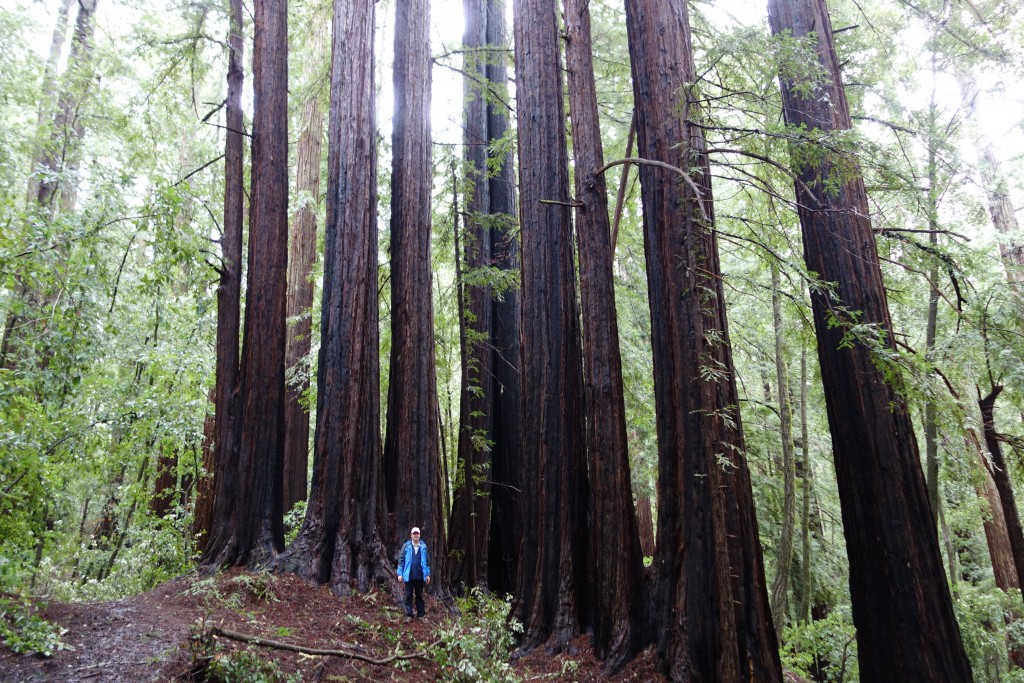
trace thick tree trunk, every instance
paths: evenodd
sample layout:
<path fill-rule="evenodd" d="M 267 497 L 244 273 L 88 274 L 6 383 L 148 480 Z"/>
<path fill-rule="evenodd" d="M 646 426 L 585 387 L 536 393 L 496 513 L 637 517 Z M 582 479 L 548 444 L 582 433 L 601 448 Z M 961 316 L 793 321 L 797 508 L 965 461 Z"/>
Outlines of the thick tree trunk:
<path fill-rule="evenodd" d="M 311 347 L 311 311 L 315 287 L 310 277 L 316 256 L 317 214 L 319 205 L 323 115 L 318 88 L 313 90 L 303 107 L 302 129 L 298 141 L 296 177 L 296 192 L 300 202 L 290 230 L 287 281 L 286 317 L 289 322 L 286 344 L 285 367 L 296 371 L 302 379 L 286 385 L 283 508 L 287 512 L 298 502 L 306 499 L 309 444 L 309 412 L 301 403 L 303 395 L 309 387 L 307 360 Z M 305 62 L 304 76 L 308 88 L 317 77 L 326 41 L 327 23 L 317 20 L 312 48 L 313 56 Z"/>
<path fill-rule="evenodd" d="M 745 459 L 714 228 L 709 169 L 701 129 L 689 123 L 699 116 L 687 86 L 695 80 L 686 3 L 630 2 L 625 4 L 633 80 L 639 157 L 675 167 L 679 172 L 646 164 L 640 167 L 651 318 L 659 458 L 658 495 L 658 535 L 654 565 L 657 583 L 653 604 L 659 654 L 672 680 L 780 681 L 781 668 L 768 600 L 749 475 Z"/>
<path fill-rule="evenodd" d="M 595 654 L 605 661 L 605 672 L 619 671 L 641 648 L 642 557 L 632 495 L 621 364 L 612 272 L 613 253 L 605 176 L 595 174 L 604 164 L 591 50 L 592 39 L 588 0 L 565 0 L 564 7 L 569 106 L 572 128 L 576 198 L 576 230 L 578 247 L 584 364 L 584 396 L 587 458 L 590 481 L 590 540 L 593 548 L 615 551 L 592 553 L 589 563 L 593 613 L 588 623 L 592 626 Z"/>
<path fill-rule="evenodd" d="M 490 402 L 492 418 L 490 529 L 486 578 L 491 589 L 500 593 L 511 593 L 514 589 L 519 566 L 519 553 L 522 530 L 521 492 L 523 486 L 521 357 L 520 353 L 521 297 L 518 288 L 511 288 L 492 298 L 491 360 L 493 371 L 492 396 Z M 520 266 L 515 186 L 515 170 L 512 151 L 495 144 L 505 138 L 509 127 L 509 111 L 504 103 L 492 97 L 487 103 L 487 134 L 493 171 L 488 184 L 493 267 L 506 273 L 518 271 Z M 489 89 L 507 101 L 508 63 L 505 0 L 487 0 L 487 22 L 486 41 L 492 52 L 486 70 Z"/>
<path fill-rule="evenodd" d="M 562 648 L 582 631 L 590 548 L 587 542 L 587 486 L 584 434 L 579 320 L 576 301 L 562 81 L 557 0 L 523 0 L 514 4 L 515 58 L 521 202 L 523 328 L 522 335 L 523 437 L 523 538 L 515 614 L 524 626 L 523 646 L 529 648 L 547 641 L 553 651 Z"/>
<path fill-rule="evenodd" d="M 337 594 L 368 590 L 374 577 L 394 576 L 377 524 L 383 511 L 383 485 L 379 428 L 379 371 L 377 285 L 377 172 L 373 42 L 374 0 L 335 0 L 329 124 L 329 161 L 321 334 L 313 474 L 306 518 L 294 543 L 278 560 L 276 567 L 328 585 Z"/>
<path fill-rule="evenodd" d="M 877 342 L 892 349 L 892 331 L 863 181 L 826 158 L 817 164 L 798 167 L 796 189 L 807 267 L 835 289 L 817 288 L 811 296 L 850 567 L 850 587 L 862 678 L 866 680 L 970 681 L 971 672 L 956 622 L 935 533 L 916 441 L 906 405 L 886 381 L 869 342 L 843 343 L 850 324 L 875 325 L 883 337 Z M 829 79 L 825 84 L 797 84 L 783 74 L 782 94 L 786 123 L 826 133 L 850 128 L 850 118 L 832 40 L 831 25 L 823 0 L 769 0 L 769 18 L 773 34 L 791 34 L 794 38 L 816 35 L 818 58 Z"/>
<path fill-rule="evenodd" d="M 794 446 L 792 432 L 792 415 L 788 374 L 786 366 L 785 337 L 781 306 L 780 276 L 777 262 L 771 262 L 773 325 L 774 331 L 776 376 L 779 398 L 780 430 L 784 487 L 783 517 L 779 537 L 777 560 L 771 590 L 771 606 L 776 633 L 780 633 L 785 625 L 787 612 L 789 577 L 792 565 L 796 499 Z"/>
<path fill-rule="evenodd" d="M 391 310 L 392 334 L 386 434 L 383 455 L 387 509 L 392 522 L 387 539 L 388 547 L 399 548 L 412 526 L 421 526 L 424 540 L 429 543 L 433 590 L 447 594 L 447 550 L 441 482 L 438 410 L 431 277 L 431 226 L 432 158 L 430 123 L 431 64 L 429 46 L 430 0 L 405 0 L 396 8 L 394 74 L 395 109 L 393 121 L 391 216 Z"/>
<path fill-rule="evenodd" d="M 205 524 L 197 513 L 197 522 L 207 534 L 200 539 L 203 563 L 212 565 L 217 559 L 211 550 L 219 553 L 228 543 L 231 532 L 229 523 L 237 495 L 238 447 L 237 421 L 240 343 L 240 311 L 244 209 L 244 172 L 243 165 L 245 133 L 241 98 L 244 82 L 244 33 L 242 0 L 231 0 L 228 42 L 229 56 L 227 81 L 225 163 L 224 215 L 217 299 L 216 360 L 214 397 L 213 440 L 209 443 L 212 481 L 210 497 L 201 499 L 210 509 L 204 512 Z"/>
<path fill-rule="evenodd" d="M 494 392 L 492 367 L 494 354 L 490 343 L 493 315 L 490 287 L 485 284 L 467 285 L 464 276 L 462 287 L 464 310 L 461 319 L 462 380 L 460 394 L 460 425 L 458 441 L 459 486 L 455 491 L 451 516 L 452 582 L 472 588 L 486 579 L 490 468 L 494 415 L 491 403 Z M 467 189 L 465 231 L 461 238 L 463 275 L 490 266 L 492 258 L 491 231 L 488 226 L 490 209 L 487 159 L 488 155 L 487 88 L 486 66 L 490 58 L 486 34 L 488 18 L 487 0 L 463 0 L 466 21 L 464 70 L 466 74 L 463 136 L 465 181 Z"/>
<path fill-rule="evenodd" d="M 208 549 L 217 565 L 262 565 L 283 549 L 282 477 L 284 436 L 284 365 L 286 326 L 285 314 L 287 263 L 288 202 L 287 105 L 287 0 L 259 0 L 254 7 L 254 112 L 252 146 L 252 189 L 244 333 L 239 376 L 237 493 L 229 522 L 230 534 L 214 534 Z"/>

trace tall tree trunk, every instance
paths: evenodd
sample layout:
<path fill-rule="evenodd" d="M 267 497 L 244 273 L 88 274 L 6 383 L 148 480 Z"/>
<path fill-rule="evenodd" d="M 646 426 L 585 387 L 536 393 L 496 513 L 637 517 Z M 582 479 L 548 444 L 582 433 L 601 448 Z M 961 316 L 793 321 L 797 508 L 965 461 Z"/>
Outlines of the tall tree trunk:
<path fill-rule="evenodd" d="M 638 530 L 641 546 L 643 557 L 653 557 L 655 550 L 655 539 L 650 497 L 645 494 L 639 496 L 637 500 L 637 510 Z"/>
<path fill-rule="evenodd" d="M 659 654 L 672 680 L 780 681 L 781 666 L 770 612 L 750 482 L 745 457 L 715 236 L 708 161 L 701 129 L 690 122 L 700 117 L 687 85 L 696 81 L 686 3 L 625 2 L 637 122 L 638 153 L 643 159 L 677 168 L 678 172 L 644 163 L 640 169 L 651 318 L 659 461 L 658 490 L 658 534 L 654 564 L 657 583 L 653 604 Z"/>
<path fill-rule="evenodd" d="M 776 376 L 779 398 L 780 428 L 781 445 L 783 457 L 782 464 L 784 487 L 783 517 L 780 531 L 776 567 L 771 589 L 771 606 L 776 633 L 780 633 L 785 625 L 786 619 L 789 577 L 792 565 L 796 499 L 794 446 L 792 432 L 792 415 L 788 374 L 786 366 L 785 334 L 782 316 L 780 282 L 778 264 L 774 259 L 771 264 L 773 324 L 774 331 Z"/>
<path fill-rule="evenodd" d="M 46 66 L 42 77 L 43 97 L 39 107 L 37 118 L 37 133 L 41 133 L 47 117 L 55 104 L 53 100 L 55 94 L 56 74 L 63 45 L 65 41 L 71 7 L 77 0 L 59 0 L 58 12 L 53 32 Z M 44 162 L 42 155 L 43 149 L 38 149 L 35 154 L 31 163 L 28 196 L 29 203 L 36 202 L 39 192 L 39 179 L 37 172 Z"/>
<path fill-rule="evenodd" d="M 170 512 L 177 493 L 178 475 L 178 464 L 179 456 L 177 447 L 171 447 L 165 444 L 160 444 L 156 467 L 153 493 L 149 502 L 150 511 L 156 518 L 162 518 Z"/>
<path fill-rule="evenodd" d="M 558 650 L 582 632 L 589 553 L 587 534 L 587 492 L 579 323 L 576 301 L 560 49 L 557 0 L 522 0 L 514 4 L 515 59 L 521 200 L 523 330 L 522 335 L 523 438 L 523 538 L 515 613 L 524 626 L 523 646 L 528 648 L 547 641 L 551 649 Z"/>
<path fill-rule="evenodd" d="M 511 593 L 514 589 L 519 566 L 519 553 L 522 530 L 521 492 L 523 483 L 521 356 L 521 297 L 518 288 L 511 288 L 492 298 L 491 361 L 493 380 L 490 407 L 492 416 L 491 475 L 491 502 L 488 541 L 487 581 L 491 589 L 500 593 Z M 488 192 L 493 266 L 506 273 L 518 271 L 520 266 L 515 186 L 515 171 L 512 151 L 498 142 L 505 138 L 509 128 L 509 109 L 499 98 L 490 98 L 487 103 L 487 133 L 491 167 L 495 169 L 490 175 Z M 487 0 L 487 43 L 491 51 L 486 70 L 489 90 L 507 101 L 508 63 L 505 0 Z"/>
<path fill-rule="evenodd" d="M 262 565 L 283 549 L 282 477 L 284 438 L 284 365 L 286 326 L 285 313 L 287 265 L 288 202 L 287 105 L 287 0 L 259 0 L 254 6 L 254 112 L 252 146 L 252 189 L 244 333 L 239 378 L 237 492 L 227 534 L 214 534 L 208 549 L 217 565 Z"/>
<path fill-rule="evenodd" d="M 328 585 L 337 594 L 368 590 L 374 577 L 394 577 L 387 552 L 381 540 L 378 523 L 384 509 L 379 418 L 380 414 L 377 285 L 377 171 L 373 42 L 374 0 L 334 0 L 334 17 L 329 124 L 329 161 L 320 355 L 318 365 L 317 419 L 314 440 L 314 466 L 306 517 L 294 543 L 279 559 L 276 567 Z"/>
<path fill-rule="evenodd" d="M 216 387 L 211 387 L 208 399 L 208 411 L 204 422 L 202 448 L 202 469 L 198 473 L 193 506 L 192 534 L 196 541 L 196 548 L 200 553 L 204 553 L 209 540 L 214 510 L 214 484 L 216 424 L 214 406 Z"/>
<path fill-rule="evenodd" d="M 593 548 L 615 550 L 593 553 L 588 563 L 591 578 L 593 639 L 595 652 L 605 663 L 606 672 L 619 671 L 641 648 L 642 557 L 632 495 L 621 363 L 612 271 L 613 253 L 605 176 L 596 174 L 604 165 L 592 56 L 589 0 L 565 0 L 564 7 L 569 108 L 572 127 L 576 198 L 576 219 L 582 316 L 587 463 L 590 480 L 590 540 Z"/>
<path fill-rule="evenodd" d="M 209 471 L 213 478 L 210 484 L 210 498 L 203 503 L 209 507 L 201 530 L 207 532 L 200 540 L 204 564 L 213 564 L 217 558 L 210 550 L 221 551 L 229 541 L 231 531 L 228 522 L 234 509 L 237 494 L 238 448 L 237 424 L 240 344 L 240 311 L 244 209 L 244 170 L 243 165 L 245 132 L 241 98 L 244 82 L 244 21 L 242 0 L 231 0 L 228 40 L 228 62 L 226 114 L 224 214 L 217 300 L 216 359 L 214 396 L 213 443 L 206 446 L 210 449 Z M 197 523 L 202 520 L 197 511 Z"/>
<path fill-rule="evenodd" d="M 461 485 L 455 491 L 451 520 L 453 560 L 452 581 L 471 588 L 486 579 L 487 544 L 490 495 L 488 488 L 494 415 L 491 403 L 494 391 L 490 337 L 493 315 L 490 288 L 485 284 L 467 285 L 463 276 L 462 292 L 465 309 L 461 318 L 462 364 L 458 458 Z M 463 253 L 463 275 L 491 266 L 492 252 L 489 212 L 487 90 L 486 66 L 489 60 L 486 34 L 488 18 L 487 0 L 464 0 L 464 13 L 466 18 L 464 70 L 466 74 L 463 142 L 466 191 L 466 229 L 462 237 Z"/>
<path fill-rule="evenodd" d="M 318 87 L 314 88 L 326 42 L 327 24 L 317 16 L 311 54 L 305 63 L 304 79 L 311 92 L 303 107 L 302 127 L 298 143 L 296 177 L 296 191 L 300 204 L 296 211 L 290 231 L 287 276 L 286 319 L 293 322 L 288 328 L 286 343 L 285 367 L 299 372 L 302 380 L 289 382 L 286 387 L 283 493 L 283 510 L 288 511 L 298 502 L 306 499 L 309 444 L 309 413 L 302 403 L 302 397 L 309 387 L 306 361 L 311 349 L 311 312 L 315 287 L 310 277 L 316 256 L 317 213 L 319 205 L 323 114 Z"/>
<path fill-rule="evenodd" d="M 876 326 L 884 337 L 878 342 L 893 349 L 892 330 L 863 180 L 840 172 L 833 160 L 828 159 L 794 168 L 798 178 L 796 189 L 807 267 L 835 289 L 816 288 L 811 297 L 850 568 L 850 585 L 861 675 L 865 680 L 970 681 L 971 672 L 952 608 L 910 416 L 903 400 L 887 382 L 868 343 L 843 344 L 854 311 L 857 323 Z M 786 73 L 781 76 L 785 119 L 789 125 L 825 132 L 849 129 L 851 124 L 824 0 L 769 0 L 769 17 L 773 35 L 816 36 L 818 59 L 828 78 L 825 83 L 795 83 Z"/>
<path fill-rule="evenodd" d="M 933 249 L 937 251 L 938 239 L 938 201 L 939 203 L 937 144 L 937 106 L 933 87 L 929 108 L 928 151 L 927 167 L 928 185 L 926 200 L 926 206 L 929 231 L 929 242 Z M 937 426 L 937 408 L 935 399 L 927 395 L 925 400 L 924 415 L 926 478 L 926 486 L 932 510 L 933 527 L 937 525 L 940 504 L 939 497 L 939 471 Z M 937 286 L 939 274 L 937 263 L 929 271 L 929 291 L 926 324 L 925 358 L 931 360 L 936 341 L 939 294 Z M 932 70 L 933 82 L 936 77 L 936 53 L 932 51 Z"/>
<path fill-rule="evenodd" d="M 93 37 L 95 30 L 97 0 L 78 0 L 79 7 L 67 63 L 46 141 L 36 150 L 31 171 L 29 204 L 46 220 L 52 219 L 59 209 L 70 211 L 73 207 L 77 189 L 76 173 L 85 131 L 82 118 L 83 106 L 94 86 Z M 39 283 L 28 278 L 18 283 L 16 290 L 18 302 L 8 312 L 0 342 L 0 368 L 12 368 L 18 358 L 28 359 L 37 354 L 35 363 L 45 368 L 55 352 L 49 343 L 44 341 L 39 351 L 34 351 L 30 333 L 44 334 L 50 317 L 61 292 L 60 278 L 51 277 Z M 55 63 L 55 50 L 59 55 L 58 34 L 62 41 L 64 32 L 59 15 L 52 39 L 50 60 Z M 64 270 L 66 263 L 66 248 L 58 236 L 56 270 Z M 52 99 L 52 87 L 48 85 L 43 87 L 47 94 L 39 114 L 40 120 L 46 116 L 42 108 Z M 65 23 L 68 12 L 62 10 Z M 48 76 L 53 77 L 48 64 Z"/>
<path fill-rule="evenodd" d="M 431 551 L 431 569 L 434 591 L 447 592 L 447 551 L 441 481 L 438 410 L 431 277 L 431 199 L 433 178 L 430 121 L 431 65 L 429 45 L 430 0 L 404 0 L 396 8 L 394 74 L 395 108 L 393 122 L 391 216 L 391 302 L 392 337 L 386 432 L 383 455 L 387 509 L 392 521 L 388 545 L 397 549 L 413 526 L 420 526 Z"/>

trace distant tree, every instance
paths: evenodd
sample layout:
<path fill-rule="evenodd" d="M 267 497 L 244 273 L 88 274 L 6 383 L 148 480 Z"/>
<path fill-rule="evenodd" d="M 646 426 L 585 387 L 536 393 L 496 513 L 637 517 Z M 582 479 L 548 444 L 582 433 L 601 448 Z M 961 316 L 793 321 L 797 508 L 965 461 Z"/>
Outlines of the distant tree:
<path fill-rule="evenodd" d="M 377 168 L 374 75 L 374 0 L 335 0 L 328 138 L 328 179 L 320 355 L 318 364 L 316 432 L 314 438 L 314 466 L 306 517 L 295 541 L 279 558 L 275 568 L 329 585 L 336 594 L 347 594 L 353 589 L 368 590 L 375 576 L 394 576 L 378 527 L 384 512 L 379 413 L 380 409 L 377 288 Z"/>
<path fill-rule="evenodd" d="M 523 645 L 528 648 L 548 641 L 550 648 L 560 648 L 580 634 L 588 602 L 587 483 L 584 435 L 579 317 L 576 303 L 565 125 L 560 57 L 560 36 L 557 0 L 525 0 L 514 4 L 515 60 L 521 201 L 522 266 L 523 532 L 515 614 L 524 625 Z"/>
<path fill-rule="evenodd" d="M 252 187 L 244 333 L 239 374 L 237 417 L 237 465 L 231 507 L 224 509 L 218 490 L 212 532 L 204 560 L 213 565 L 248 565 L 265 563 L 283 549 L 282 478 L 284 435 L 284 382 L 288 180 L 287 127 L 287 0 L 261 0 L 254 5 L 254 55 L 253 59 L 254 111 L 252 143 Z"/>
<path fill-rule="evenodd" d="M 952 607 L 915 438 L 907 406 L 884 373 L 872 344 L 879 344 L 886 353 L 894 349 L 892 329 L 863 179 L 859 172 L 819 149 L 794 167 L 806 266 L 825 283 L 810 293 L 850 567 L 850 586 L 861 676 L 866 680 L 971 681 L 971 672 Z M 851 120 L 824 0 L 769 0 L 769 19 L 773 35 L 811 40 L 824 80 L 806 82 L 786 73 L 781 74 L 785 123 L 811 136 L 849 130 Z M 877 340 L 849 339 L 852 324 L 877 330 Z"/>
<path fill-rule="evenodd" d="M 693 61 L 687 4 L 626 2 L 626 16 L 636 112 L 645 241 L 651 319 L 658 446 L 658 525 L 654 564 L 656 584 L 652 605 L 659 654 L 672 681 L 780 681 L 781 671 L 776 635 L 771 619 L 749 475 L 746 463 L 716 241 L 710 176 L 698 105 L 689 88 L 697 79 Z"/>

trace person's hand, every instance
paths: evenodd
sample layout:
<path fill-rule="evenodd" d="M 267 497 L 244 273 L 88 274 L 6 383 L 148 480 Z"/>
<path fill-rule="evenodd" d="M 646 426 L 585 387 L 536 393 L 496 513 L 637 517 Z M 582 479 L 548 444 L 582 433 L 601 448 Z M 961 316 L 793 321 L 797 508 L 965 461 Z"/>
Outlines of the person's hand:
<path fill-rule="evenodd" d="M 428 585 L 430 584 L 430 578 L 429 576 L 425 578 L 425 584 Z"/>
<path fill-rule="evenodd" d="M 404 583 L 403 577 L 400 575 L 399 574 L 398 579 L 399 583 Z"/>

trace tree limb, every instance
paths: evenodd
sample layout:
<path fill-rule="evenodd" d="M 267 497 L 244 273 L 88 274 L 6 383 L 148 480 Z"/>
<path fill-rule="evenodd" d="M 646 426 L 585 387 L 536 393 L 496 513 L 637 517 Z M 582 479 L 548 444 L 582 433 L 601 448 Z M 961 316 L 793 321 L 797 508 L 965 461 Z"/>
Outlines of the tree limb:
<path fill-rule="evenodd" d="M 265 647 L 319 656 L 335 656 L 361 660 L 371 664 L 380 665 L 385 665 L 397 660 L 406 660 L 419 658 L 430 660 L 430 656 L 424 652 L 416 652 L 405 655 L 394 655 L 381 659 L 375 659 L 371 657 L 347 650 L 323 649 L 282 642 L 245 634 L 220 627 L 214 626 L 209 630 L 212 635 Z M 441 644 L 442 640 L 438 640 L 428 646 L 432 648 Z"/>

